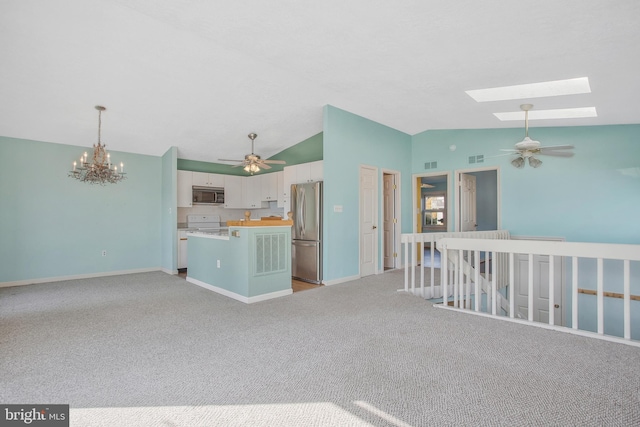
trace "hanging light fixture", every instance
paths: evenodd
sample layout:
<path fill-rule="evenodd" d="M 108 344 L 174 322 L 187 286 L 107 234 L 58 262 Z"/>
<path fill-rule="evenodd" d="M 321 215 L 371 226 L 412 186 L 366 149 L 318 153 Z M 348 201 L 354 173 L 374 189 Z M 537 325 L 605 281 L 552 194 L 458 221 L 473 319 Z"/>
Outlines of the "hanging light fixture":
<path fill-rule="evenodd" d="M 98 143 L 93 145 L 94 150 L 91 162 L 89 162 L 87 151 L 80 158 L 79 162 L 73 161 L 73 170 L 69 172 L 69 176 L 84 182 L 103 185 L 107 183 L 116 183 L 125 179 L 124 164 L 120 162 L 120 169 L 115 165 L 111 163 L 110 155 L 107 151 L 105 145 L 101 143 L 101 113 L 107 109 L 103 106 L 94 106 L 99 113 L 98 130 Z"/>

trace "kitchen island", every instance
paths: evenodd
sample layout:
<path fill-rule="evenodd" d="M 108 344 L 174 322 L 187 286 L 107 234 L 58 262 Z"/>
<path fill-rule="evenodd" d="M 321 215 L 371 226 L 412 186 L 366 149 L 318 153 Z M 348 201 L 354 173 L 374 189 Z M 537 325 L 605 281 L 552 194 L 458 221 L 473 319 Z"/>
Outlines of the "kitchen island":
<path fill-rule="evenodd" d="M 252 303 L 291 294 L 291 226 L 288 220 L 268 224 L 248 222 L 246 226 L 230 226 L 227 232 L 192 231 L 187 233 L 189 258 L 187 281 L 245 303 Z"/>

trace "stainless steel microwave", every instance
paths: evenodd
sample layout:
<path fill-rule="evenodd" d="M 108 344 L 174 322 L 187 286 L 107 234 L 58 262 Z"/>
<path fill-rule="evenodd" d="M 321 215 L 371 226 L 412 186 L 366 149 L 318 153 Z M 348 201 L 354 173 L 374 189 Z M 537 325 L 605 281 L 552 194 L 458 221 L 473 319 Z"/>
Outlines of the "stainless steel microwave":
<path fill-rule="evenodd" d="M 192 201 L 194 205 L 219 205 L 224 204 L 224 188 L 212 187 L 192 186 Z"/>

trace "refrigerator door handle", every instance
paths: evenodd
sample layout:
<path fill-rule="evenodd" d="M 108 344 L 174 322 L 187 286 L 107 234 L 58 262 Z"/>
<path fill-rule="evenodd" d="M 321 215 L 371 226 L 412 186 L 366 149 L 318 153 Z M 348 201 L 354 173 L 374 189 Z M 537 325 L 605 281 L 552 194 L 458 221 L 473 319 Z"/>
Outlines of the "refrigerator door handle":
<path fill-rule="evenodd" d="M 304 220 L 305 222 L 304 213 L 305 201 L 306 197 L 304 188 L 301 188 L 300 195 L 299 211 L 299 216 L 300 220 L 299 221 L 300 229 L 299 234 L 302 239 L 304 237 L 305 225 Z"/>

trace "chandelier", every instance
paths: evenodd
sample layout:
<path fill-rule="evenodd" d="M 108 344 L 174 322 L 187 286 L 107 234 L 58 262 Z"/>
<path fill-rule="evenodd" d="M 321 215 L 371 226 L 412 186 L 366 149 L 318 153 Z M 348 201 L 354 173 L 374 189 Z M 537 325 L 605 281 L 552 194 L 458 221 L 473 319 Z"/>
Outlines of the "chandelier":
<path fill-rule="evenodd" d="M 97 145 L 93 145 L 94 150 L 91 162 L 89 162 L 87 151 L 81 156 L 79 162 L 73 161 L 73 170 L 69 172 L 69 176 L 78 180 L 92 184 L 96 184 L 104 185 L 107 183 L 116 183 L 125 179 L 124 164 L 120 162 L 120 168 L 118 171 L 118 166 L 111 163 L 110 154 L 107 152 L 105 144 L 101 144 L 101 113 L 107 109 L 102 106 L 95 106 L 99 113 L 98 141 Z"/>

